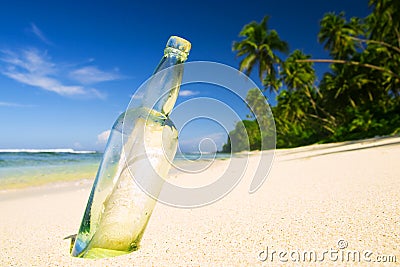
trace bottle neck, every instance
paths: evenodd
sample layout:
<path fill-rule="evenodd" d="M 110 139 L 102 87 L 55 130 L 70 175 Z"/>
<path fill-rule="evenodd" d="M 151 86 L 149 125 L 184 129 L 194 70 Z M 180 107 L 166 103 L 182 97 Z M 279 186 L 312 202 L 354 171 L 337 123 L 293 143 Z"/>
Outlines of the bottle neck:
<path fill-rule="evenodd" d="M 165 116 L 168 116 L 172 110 L 178 96 L 183 74 L 183 64 L 187 58 L 187 53 L 183 52 L 178 49 L 171 47 L 167 47 L 164 51 L 164 55 L 154 72 L 153 76 L 148 84 L 143 101 L 143 105 Z"/>

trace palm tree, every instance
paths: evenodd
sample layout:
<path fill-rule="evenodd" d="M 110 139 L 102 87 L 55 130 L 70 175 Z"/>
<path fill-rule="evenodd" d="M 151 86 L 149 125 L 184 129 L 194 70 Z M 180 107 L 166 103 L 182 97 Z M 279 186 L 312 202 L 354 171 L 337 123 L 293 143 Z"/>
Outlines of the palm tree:
<path fill-rule="evenodd" d="M 272 107 L 277 133 L 277 145 L 283 147 L 303 145 L 319 141 L 338 141 L 384 134 L 399 133 L 400 109 L 400 0 L 368 0 L 373 12 L 365 18 L 353 18 L 346 20 L 344 13 L 328 13 L 321 19 L 318 40 L 331 55 L 326 59 L 314 59 L 298 50 L 296 50 L 283 61 L 275 53 L 287 52 L 287 44 L 280 39 L 276 31 L 268 29 L 268 17 L 264 17 L 260 23 L 252 22 L 244 26 L 240 34 L 243 39 L 233 44 L 233 49 L 241 59 L 240 68 L 248 74 L 258 67 L 258 75 L 264 87 L 275 91 L 285 85 L 284 90 L 279 90 L 276 106 Z M 330 63 L 330 71 L 325 73 L 317 88 L 313 63 Z M 256 113 L 263 113 L 263 109 L 256 105 L 261 98 L 250 90 L 246 99 Z"/>
<path fill-rule="evenodd" d="M 299 50 L 296 50 L 292 53 L 291 53 L 283 64 L 283 68 L 279 75 L 286 86 L 289 92 L 295 91 L 299 94 L 303 94 L 311 105 L 306 115 L 314 120 L 320 121 L 325 129 L 332 133 L 335 126 L 335 118 L 321 106 L 318 102 L 321 102 L 323 96 L 315 86 L 316 76 L 315 71 L 312 65 L 312 62 L 298 62 L 301 60 L 306 60 L 310 58 L 310 55 L 306 55 Z M 301 113 L 304 111 L 292 108 L 291 112 L 301 111 Z"/>
<path fill-rule="evenodd" d="M 311 56 L 306 55 L 299 50 L 296 50 L 292 53 L 291 53 L 283 64 L 283 68 L 280 73 L 281 78 L 284 83 L 289 91 L 297 90 L 303 92 L 309 99 L 315 111 L 316 109 L 316 103 L 313 97 L 313 92 L 316 92 L 314 84 L 316 79 L 315 71 L 312 66 L 312 63 L 308 62 L 298 62 L 298 60 L 302 60 L 309 59 Z"/>
<path fill-rule="evenodd" d="M 367 17 L 367 22 L 370 26 L 370 37 L 373 41 L 374 48 L 381 53 L 380 54 L 381 60 L 377 62 L 383 62 L 386 57 L 387 61 L 382 63 L 395 73 L 400 74 L 400 1 L 396 0 L 370 0 L 369 5 L 373 8 L 373 12 Z M 400 94 L 400 77 L 393 76 L 382 82 L 388 87 L 393 94 L 399 96 Z M 387 47 L 387 50 L 382 49 Z"/>
<path fill-rule="evenodd" d="M 371 35 L 371 39 L 379 41 L 383 41 L 390 44 L 395 47 L 400 48 L 400 1 L 396 0 L 370 0 L 369 5 L 373 8 L 373 12 L 367 18 L 369 22 L 372 27 Z"/>
<path fill-rule="evenodd" d="M 329 51 L 332 56 L 337 59 L 349 59 L 351 55 L 355 53 L 357 48 L 360 48 L 359 43 L 352 39 L 353 36 L 358 36 L 364 33 L 359 18 L 352 18 L 349 24 L 344 17 L 344 12 L 341 12 L 338 16 L 334 13 L 327 13 L 323 18 L 320 23 L 321 28 L 318 37 L 319 42 L 324 43 L 324 48 Z"/>
<path fill-rule="evenodd" d="M 281 72 L 282 79 L 285 84 L 289 90 L 304 89 L 308 89 L 314 86 L 314 83 L 316 79 L 315 71 L 312 66 L 312 63 L 308 62 L 298 62 L 298 60 L 303 60 L 308 59 L 311 57 L 305 54 L 299 50 L 295 50 L 294 52 L 290 54 L 286 60 L 283 65 L 284 67 Z"/>
<path fill-rule="evenodd" d="M 265 16 L 260 23 L 254 21 L 244 26 L 238 36 L 245 38 L 243 40 L 233 43 L 233 51 L 237 51 L 237 57 L 243 57 L 240 63 L 240 70 L 245 72 L 249 76 L 255 66 L 258 66 L 258 75 L 261 82 L 272 90 L 279 90 L 279 84 L 277 81 L 276 76 L 278 72 L 275 65 L 279 64 L 283 61 L 277 56 L 276 52 L 288 53 L 289 48 L 286 42 L 281 40 L 278 34 L 275 30 L 268 30 L 268 24 L 269 16 Z"/>
<path fill-rule="evenodd" d="M 318 37 L 319 42 L 324 44 L 324 48 L 330 51 L 331 56 L 335 59 L 300 59 L 296 61 L 300 63 L 303 62 L 324 63 L 343 64 L 368 68 L 373 70 L 377 70 L 390 75 L 394 79 L 400 80 L 400 76 L 397 71 L 392 71 L 393 68 L 388 68 L 387 64 L 381 65 L 371 64 L 368 57 L 364 57 L 364 61 L 354 60 L 353 56 L 359 52 L 366 51 L 369 47 L 362 49 L 362 42 L 364 44 L 379 46 L 374 48 L 380 51 L 384 49 L 388 54 L 388 58 L 392 57 L 392 53 L 387 50 L 387 47 L 396 53 L 395 57 L 400 57 L 400 48 L 381 40 L 375 40 L 359 38 L 367 34 L 366 29 L 366 25 L 359 18 L 352 18 L 348 23 L 344 17 L 344 12 L 342 12 L 338 15 L 331 13 L 327 13 L 321 21 L 320 24 L 321 28 Z M 368 23 L 375 23 L 376 25 L 378 19 L 371 15 L 367 20 Z M 371 2 L 386 1 L 399 1 L 397 0 L 371 0 Z M 368 26 L 373 28 L 371 35 L 375 31 L 373 25 Z M 391 27 L 393 32 L 397 31 Z M 361 49 L 363 50 L 359 51 L 356 49 Z"/>
<path fill-rule="evenodd" d="M 374 12 L 372 13 L 364 20 L 353 16 L 348 23 L 344 17 L 344 12 L 340 12 L 338 16 L 334 13 L 327 13 L 321 21 L 320 24 L 321 28 L 318 37 L 320 43 L 325 43 L 324 48 L 330 51 L 332 56 L 338 58 L 342 55 L 351 54 L 356 52 L 356 48 L 362 48 L 361 43 L 376 44 L 386 47 L 400 54 L 400 35 L 399 31 L 400 25 L 400 2 L 391 0 L 370 0 L 370 6 L 374 6 Z M 393 44 L 386 42 L 389 36 L 393 36 L 395 33 L 398 43 Z M 372 30 L 368 34 L 366 24 L 363 22 L 367 22 Z M 370 33 L 370 38 L 365 37 Z M 395 21 L 393 21 L 392 17 L 395 17 Z"/>

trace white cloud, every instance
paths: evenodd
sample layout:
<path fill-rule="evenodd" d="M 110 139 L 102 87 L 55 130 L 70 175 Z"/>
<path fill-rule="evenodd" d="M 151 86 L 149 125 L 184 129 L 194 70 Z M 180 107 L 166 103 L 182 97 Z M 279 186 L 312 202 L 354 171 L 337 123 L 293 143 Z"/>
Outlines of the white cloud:
<path fill-rule="evenodd" d="M 179 92 L 179 96 L 185 97 L 192 96 L 199 94 L 199 92 L 198 91 L 186 90 L 182 90 Z"/>
<path fill-rule="evenodd" d="M 107 95 L 107 94 L 104 93 L 99 91 L 98 90 L 94 88 L 91 88 L 87 90 L 88 94 L 89 94 L 95 97 L 102 99 L 106 99 Z"/>
<path fill-rule="evenodd" d="M 10 102 L 0 102 L 0 108 L 1 106 L 6 107 L 34 107 L 34 105 L 29 105 L 16 103 Z"/>
<path fill-rule="evenodd" d="M 4 75 L 21 83 L 39 88 L 44 90 L 51 91 L 64 96 L 81 95 L 90 96 L 100 98 L 105 98 L 106 95 L 93 88 L 87 88 L 81 84 L 66 85 L 63 81 L 62 83 L 64 70 L 60 70 L 55 63 L 53 63 L 47 53 L 41 53 L 35 49 L 26 49 L 17 53 L 10 51 L 0 51 L 0 61 L 6 63 L 5 68 L 0 72 Z M 105 75 L 107 73 L 94 68 L 87 67 L 86 69 L 93 70 L 97 70 L 97 74 L 101 74 Z M 83 75 L 83 72 L 78 72 L 83 69 L 69 71 L 72 72 L 76 71 Z M 104 78 L 100 79 L 97 79 L 97 82 L 104 81 Z M 92 82 L 96 82 L 94 78 L 91 78 Z M 107 80 L 111 78 L 110 76 L 106 76 Z"/>
<path fill-rule="evenodd" d="M 46 53 L 41 54 L 35 49 L 25 49 L 20 52 L 20 54 L 7 50 L 2 50 L 1 52 L 3 56 L 0 59 L 2 62 L 8 63 L 7 70 L 16 72 L 19 71 L 24 71 L 28 73 L 33 73 L 45 75 L 55 74 L 55 65 L 51 62 Z"/>
<path fill-rule="evenodd" d="M 97 136 L 97 144 L 99 144 L 103 145 L 107 143 L 110 133 L 110 130 L 105 130 L 107 131 L 104 131 Z"/>
<path fill-rule="evenodd" d="M 40 75 L 36 73 L 24 73 L 14 72 L 6 71 L 8 72 L 3 72 L 3 74 L 19 82 L 29 85 L 33 86 L 38 87 L 45 90 L 52 91 L 61 95 L 71 95 L 84 94 L 85 92 L 83 86 L 66 86 L 62 84 L 58 81 L 56 79 Z"/>
<path fill-rule="evenodd" d="M 47 44 L 50 45 L 52 44 L 46 37 L 42 31 L 33 23 L 31 23 L 31 26 L 30 31 L 34 34 L 42 41 Z"/>
<path fill-rule="evenodd" d="M 122 76 L 117 73 L 113 72 L 106 72 L 101 70 L 94 66 L 87 66 L 74 70 L 69 73 L 69 77 L 74 80 L 78 81 L 84 84 L 90 84 L 108 81 L 116 80 L 122 78 L 120 77 Z"/>

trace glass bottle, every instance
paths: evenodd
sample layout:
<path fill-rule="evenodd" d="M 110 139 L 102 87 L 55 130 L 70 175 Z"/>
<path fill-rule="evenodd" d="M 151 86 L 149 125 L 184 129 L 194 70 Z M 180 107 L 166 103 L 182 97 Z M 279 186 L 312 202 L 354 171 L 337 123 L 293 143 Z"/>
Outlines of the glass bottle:
<path fill-rule="evenodd" d="M 126 254 L 138 249 L 140 241 L 152 212 L 159 192 L 171 166 L 170 162 L 176 154 L 178 132 L 168 117 L 173 108 L 178 95 L 183 73 L 183 64 L 186 60 L 191 47 L 189 42 L 179 37 L 172 36 L 168 41 L 161 61 L 147 84 L 140 105 L 134 108 L 128 108 L 126 112 L 120 115 L 112 128 L 109 138 L 87 205 L 82 221 L 71 252 L 72 256 L 86 258 L 99 258 L 116 256 Z"/>

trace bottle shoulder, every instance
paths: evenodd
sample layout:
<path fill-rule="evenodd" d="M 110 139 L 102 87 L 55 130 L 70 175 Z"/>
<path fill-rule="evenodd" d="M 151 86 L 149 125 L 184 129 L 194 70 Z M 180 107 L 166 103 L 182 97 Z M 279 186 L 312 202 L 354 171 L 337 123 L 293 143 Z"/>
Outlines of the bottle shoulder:
<path fill-rule="evenodd" d="M 125 131 L 130 132 L 136 124 L 139 119 L 145 120 L 147 124 L 151 123 L 153 124 L 155 123 L 161 126 L 166 126 L 175 127 L 172 121 L 166 116 L 162 113 L 145 107 L 138 107 L 140 108 L 129 109 L 120 115 L 115 122 L 113 126 L 113 130 L 117 130 L 117 131 L 121 132 Z"/>

